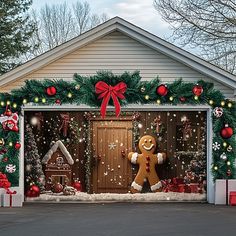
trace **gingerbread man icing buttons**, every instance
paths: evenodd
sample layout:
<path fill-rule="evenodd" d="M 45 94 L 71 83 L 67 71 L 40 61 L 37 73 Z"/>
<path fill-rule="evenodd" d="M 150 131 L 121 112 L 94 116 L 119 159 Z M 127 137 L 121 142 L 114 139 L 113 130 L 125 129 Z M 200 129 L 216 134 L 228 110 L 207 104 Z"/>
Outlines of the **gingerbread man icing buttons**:
<path fill-rule="evenodd" d="M 145 135 L 140 139 L 139 144 L 139 148 L 141 152 L 141 155 L 136 152 L 131 152 L 128 154 L 128 158 L 131 162 L 133 164 L 137 164 L 139 165 L 139 169 L 137 174 L 131 186 L 131 191 L 132 193 L 136 193 L 141 192 L 143 186 L 144 180 L 148 180 L 150 184 L 151 191 L 156 192 L 160 191 L 162 186 L 161 181 L 160 181 L 155 169 L 155 165 L 158 164 L 163 164 L 163 163 L 166 159 L 166 153 L 160 153 L 154 154 L 154 152 L 156 148 L 156 142 L 155 138 L 149 135 Z"/>

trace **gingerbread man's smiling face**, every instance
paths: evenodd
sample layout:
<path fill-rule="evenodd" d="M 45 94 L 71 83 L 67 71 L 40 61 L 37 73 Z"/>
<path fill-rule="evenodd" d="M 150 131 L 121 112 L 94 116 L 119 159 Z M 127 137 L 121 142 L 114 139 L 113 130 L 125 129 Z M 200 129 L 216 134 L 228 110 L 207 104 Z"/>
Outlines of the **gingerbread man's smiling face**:
<path fill-rule="evenodd" d="M 155 138 L 149 135 L 146 135 L 142 137 L 139 142 L 139 148 L 141 152 L 148 153 L 146 152 L 150 153 L 154 153 L 154 152 L 156 148 L 156 142 Z"/>

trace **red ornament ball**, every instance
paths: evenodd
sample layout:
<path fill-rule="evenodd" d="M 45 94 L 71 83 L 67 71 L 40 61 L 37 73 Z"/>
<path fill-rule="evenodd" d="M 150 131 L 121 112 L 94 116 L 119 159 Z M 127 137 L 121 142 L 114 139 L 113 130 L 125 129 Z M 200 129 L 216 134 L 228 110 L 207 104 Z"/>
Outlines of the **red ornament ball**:
<path fill-rule="evenodd" d="M 197 85 L 194 86 L 192 90 L 193 94 L 197 96 L 200 96 L 203 92 L 203 87 L 202 86 L 197 84 Z"/>
<path fill-rule="evenodd" d="M 60 99 L 56 99 L 55 103 L 59 105 L 61 105 L 61 100 Z"/>
<path fill-rule="evenodd" d="M 28 191 L 26 192 L 26 196 L 29 197 L 38 197 L 40 194 L 40 190 L 38 186 L 36 185 L 32 185 Z"/>
<path fill-rule="evenodd" d="M 186 100 L 186 98 L 184 97 L 180 97 L 179 100 L 184 103 Z"/>
<path fill-rule="evenodd" d="M 15 146 L 15 150 L 16 148 L 17 150 L 21 148 L 21 144 L 18 142 L 16 142 Z"/>
<path fill-rule="evenodd" d="M 226 173 L 228 175 L 226 176 L 231 176 L 232 173 L 230 169 L 228 169 Z"/>
<path fill-rule="evenodd" d="M 53 86 L 49 86 L 51 87 L 47 87 L 46 90 L 46 94 L 49 96 L 54 96 L 57 92 L 56 88 Z"/>
<path fill-rule="evenodd" d="M 52 192 L 57 193 L 59 193 L 63 191 L 63 187 L 62 184 L 58 183 L 54 184 L 52 188 Z"/>
<path fill-rule="evenodd" d="M 73 185 L 74 188 L 79 192 L 83 191 L 82 190 L 82 186 L 80 181 L 75 181 Z"/>
<path fill-rule="evenodd" d="M 226 139 L 230 138 L 233 134 L 233 129 L 226 124 L 225 127 L 222 128 L 220 132 L 222 138 Z"/>
<path fill-rule="evenodd" d="M 166 96 L 168 92 L 168 89 L 166 85 L 162 84 L 158 86 L 156 90 L 157 94 L 161 96 Z"/>
<path fill-rule="evenodd" d="M 7 109 L 4 113 L 5 116 L 11 116 L 12 115 L 12 111 L 9 109 Z"/>

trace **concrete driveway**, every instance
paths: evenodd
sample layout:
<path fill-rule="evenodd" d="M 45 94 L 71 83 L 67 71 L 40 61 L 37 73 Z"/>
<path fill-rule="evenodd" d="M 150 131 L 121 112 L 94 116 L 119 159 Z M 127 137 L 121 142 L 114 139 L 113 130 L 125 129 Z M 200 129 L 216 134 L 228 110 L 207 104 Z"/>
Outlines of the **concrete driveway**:
<path fill-rule="evenodd" d="M 27 204 L 22 208 L 0 208 L 0 236 L 63 236 L 75 235 L 92 236 L 110 236 L 114 235 L 127 236 L 133 235 L 137 236 L 176 235 L 200 236 L 235 235 L 236 231 L 236 207 L 219 206 L 197 203 L 162 203 L 156 204 L 152 203 L 128 203 L 86 204 L 68 204 L 59 203 L 51 204 L 30 203 L 32 204 Z"/>

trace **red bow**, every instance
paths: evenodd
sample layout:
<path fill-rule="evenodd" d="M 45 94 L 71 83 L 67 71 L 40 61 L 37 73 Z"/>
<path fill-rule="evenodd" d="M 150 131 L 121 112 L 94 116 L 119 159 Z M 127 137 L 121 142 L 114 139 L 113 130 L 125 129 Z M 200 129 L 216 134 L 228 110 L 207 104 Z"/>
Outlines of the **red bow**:
<path fill-rule="evenodd" d="M 107 105 L 110 99 L 110 97 L 112 97 L 115 108 L 115 112 L 117 117 L 119 116 L 121 108 L 120 109 L 120 104 L 118 98 L 123 99 L 125 99 L 124 93 L 126 92 L 127 86 L 124 82 L 121 82 L 117 84 L 117 85 L 113 87 L 114 86 L 109 85 L 102 81 L 99 81 L 95 86 L 95 91 L 98 95 L 99 93 L 98 99 L 103 99 L 101 106 L 100 113 L 101 111 L 102 118 L 104 118 L 106 114 L 106 111 Z"/>

